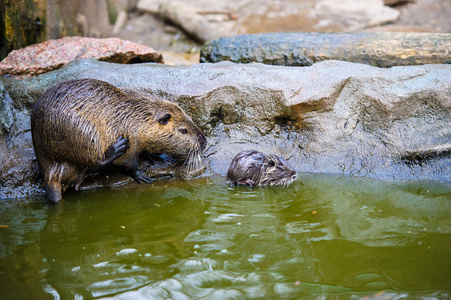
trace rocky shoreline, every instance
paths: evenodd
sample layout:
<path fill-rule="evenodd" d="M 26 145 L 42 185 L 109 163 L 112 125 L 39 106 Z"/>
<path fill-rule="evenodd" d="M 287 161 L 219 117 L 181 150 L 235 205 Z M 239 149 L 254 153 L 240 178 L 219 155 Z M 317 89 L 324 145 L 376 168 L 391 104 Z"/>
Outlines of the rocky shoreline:
<path fill-rule="evenodd" d="M 46 89 L 64 80 L 75 78 L 97 78 L 120 87 L 129 87 L 178 102 L 207 135 L 209 144 L 205 153 L 205 159 L 209 164 L 208 174 L 225 174 L 231 159 L 239 150 L 252 149 L 283 155 L 299 172 L 334 173 L 388 179 L 422 179 L 451 181 L 451 127 L 451 66 L 444 64 L 396 67 L 384 69 L 356 63 L 330 60 L 303 67 L 272 66 L 261 64 L 237 64 L 229 62 L 197 64 L 189 67 L 172 66 L 150 63 L 123 65 L 85 59 L 75 61 L 58 70 L 21 80 L 2 78 L 0 88 L 0 118 L 2 130 L 0 148 L 0 182 L 2 186 L 0 198 L 13 198 L 43 193 L 31 144 L 29 112 L 33 104 Z M 111 186 L 131 179 L 118 175 L 101 174 L 92 181 L 86 182 L 85 187 Z M 148 167 L 147 175 L 160 176 L 173 174 L 168 164 Z"/>

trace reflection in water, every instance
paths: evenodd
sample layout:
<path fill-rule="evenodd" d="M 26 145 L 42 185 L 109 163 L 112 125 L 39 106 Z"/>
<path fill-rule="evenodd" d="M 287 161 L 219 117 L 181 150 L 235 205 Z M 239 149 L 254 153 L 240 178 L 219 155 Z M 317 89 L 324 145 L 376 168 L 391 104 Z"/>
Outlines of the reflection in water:
<path fill-rule="evenodd" d="M 76 297 L 91 298 L 204 298 L 208 299 L 269 298 L 286 299 L 332 295 L 339 298 L 386 297 L 446 298 L 451 296 L 451 184 L 428 182 L 385 182 L 376 180 L 305 174 L 287 188 L 226 187 L 224 177 L 204 178 L 181 182 L 166 180 L 129 190 L 113 190 L 101 189 L 87 192 L 67 194 L 63 205 L 47 206 L 45 198 L 3 202 L 0 209 L 1 231 L 0 255 L 1 271 L 0 292 L 7 298 L 27 298 L 50 299 L 57 295 L 63 299 Z"/>

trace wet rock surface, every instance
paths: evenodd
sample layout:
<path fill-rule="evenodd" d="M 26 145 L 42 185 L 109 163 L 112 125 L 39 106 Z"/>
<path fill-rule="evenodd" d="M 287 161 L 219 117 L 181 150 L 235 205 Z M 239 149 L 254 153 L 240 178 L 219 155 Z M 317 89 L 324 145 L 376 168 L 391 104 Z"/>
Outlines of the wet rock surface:
<path fill-rule="evenodd" d="M 0 197 L 15 197 L 27 193 L 42 193 L 30 148 L 29 111 L 36 100 L 46 89 L 64 80 L 75 78 L 96 78 L 120 87 L 130 87 L 178 102 L 207 135 L 209 144 L 205 153 L 209 166 L 208 173 L 225 173 L 233 156 L 243 150 L 252 149 L 282 155 L 300 172 L 314 172 L 337 173 L 382 178 L 450 180 L 451 152 L 451 129 L 449 125 L 451 118 L 451 65 L 428 65 L 383 69 L 361 64 L 337 61 L 326 61 L 303 68 L 293 68 L 260 64 L 236 64 L 228 62 L 213 64 L 199 64 L 188 67 L 177 67 L 155 64 L 121 65 L 90 60 L 79 60 L 55 71 L 23 80 L 1 79 L 4 87 L 0 104 L 2 108 L 0 117 L 6 148 L 0 153 L 2 165 L 0 180 L 2 187 Z M 14 158 L 22 155 L 27 152 L 28 158 L 14 169 L 18 175 L 14 182 L 8 180 L 8 165 L 14 164 Z M 122 181 L 114 177 L 102 177 L 94 186 L 108 186 Z M 22 193 L 16 192 L 17 183 L 26 189 Z M 153 166 L 148 172 L 154 172 Z"/>
<path fill-rule="evenodd" d="M 206 43 L 201 47 L 200 62 L 209 62 L 230 61 L 240 63 L 250 63 L 257 62 L 274 65 L 297 66 L 309 66 L 317 62 L 325 60 L 340 60 L 361 63 L 381 67 L 403 66 L 423 64 L 451 64 L 451 34 L 411 33 L 343 33 L 339 34 L 329 33 L 267 33 L 263 34 L 240 35 L 220 38 Z"/>
<path fill-rule="evenodd" d="M 17 78 L 22 78 L 44 73 L 57 69 L 68 63 L 77 59 L 87 58 L 123 64 L 145 62 L 154 62 L 163 63 L 163 59 L 162 54 L 157 52 L 152 48 L 116 38 L 108 38 L 102 39 L 83 37 L 66 37 L 61 39 L 51 40 L 12 51 L 5 59 L 0 62 L 0 75 L 6 75 Z"/>

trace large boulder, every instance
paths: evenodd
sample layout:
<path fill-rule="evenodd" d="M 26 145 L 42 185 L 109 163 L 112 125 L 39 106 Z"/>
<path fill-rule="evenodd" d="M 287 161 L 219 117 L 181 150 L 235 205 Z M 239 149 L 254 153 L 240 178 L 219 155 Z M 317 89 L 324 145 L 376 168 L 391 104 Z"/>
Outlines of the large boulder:
<path fill-rule="evenodd" d="M 102 39 L 85 37 L 65 37 L 60 39 L 49 40 L 42 43 L 36 44 L 10 52 L 7 57 L 0 62 L 0 75 L 4 76 L 6 75 L 17 78 L 23 78 L 48 72 L 59 68 L 68 63 L 78 59 L 87 58 L 110 62 L 127 64 L 131 63 L 152 62 L 163 63 L 163 56 L 150 47 L 123 40 L 116 38 L 106 38 Z"/>
<path fill-rule="evenodd" d="M 15 169 L 15 174 L 29 174 L 13 181 L 27 187 L 30 193 L 41 192 L 39 184 L 33 181 L 38 176 L 32 155 L 29 130 L 29 111 L 36 100 L 46 89 L 64 80 L 75 78 L 96 78 L 120 87 L 130 87 L 178 102 L 207 135 L 209 144 L 205 152 L 206 158 L 210 163 L 209 173 L 225 174 L 232 158 L 239 150 L 252 149 L 279 154 L 288 159 L 299 172 L 316 172 L 337 173 L 380 178 L 451 180 L 451 88 L 451 65 L 427 65 L 384 69 L 361 64 L 336 61 L 326 61 L 303 68 L 297 68 L 259 64 L 237 64 L 226 62 L 215 64 L 199 64 L 188 67 L 177 67 L 155 64 L 121 65 L 89 60 L 79 60 L 56 71 L 23 80 L 3 79 L 4 89 L 0 104 L 2 108 L 0 118 L 8 149 L 0 153 L 2 164 L 0 171 L 1 197 L 13 197 L 17 195 L 11 181 L 6 180 L 14 158 L 26 153 L 19 169 Z M 98 185 L 113 184 L 110 179 Z"/>
<path fill-rule="evenodd" d="M 308 32 L 304 33 L 273 33 L 238 35 L 220 38 L 206 43 L 201 47 L 200 62 L 211 62 L 230 61 L 238 63 L 253 63 L 258 62 L 273 65 L 298 66 L 310 66 L 315 63 L 326 60 L 339 60 L 366 64 L 379 67 L 404 66 L 426 64 L 451 64 L 451 34 L 415 33 L 327 33 Z"/>

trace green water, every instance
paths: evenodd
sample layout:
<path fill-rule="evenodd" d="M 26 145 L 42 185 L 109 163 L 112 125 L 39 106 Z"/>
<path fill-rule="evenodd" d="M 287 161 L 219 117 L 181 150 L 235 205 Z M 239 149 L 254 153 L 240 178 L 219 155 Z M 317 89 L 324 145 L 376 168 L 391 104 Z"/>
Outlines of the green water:
<path fill-rule="evenodd" d="M 451 183 L 417 182 L 392 182 L 325 175 L 303 174 L 289 188 L 272 188 L 226 187 L 224 177 L 212 177 L 186 181 L 163 180 L 136 188 L 123 190 L 98 189 L 91 191 L 66 193 L 64 204 L 49 206 L 45 197 L 0 202 L 0 299 L 83 299 L 98 298 L 143 299 L 354 299 L 370 298 L 385 299 L 451 299 Z"/>

